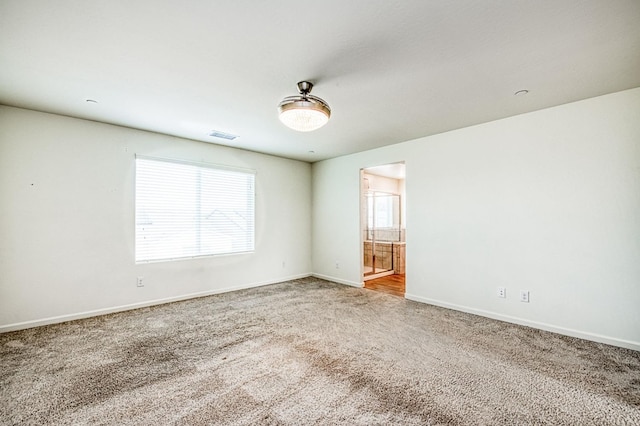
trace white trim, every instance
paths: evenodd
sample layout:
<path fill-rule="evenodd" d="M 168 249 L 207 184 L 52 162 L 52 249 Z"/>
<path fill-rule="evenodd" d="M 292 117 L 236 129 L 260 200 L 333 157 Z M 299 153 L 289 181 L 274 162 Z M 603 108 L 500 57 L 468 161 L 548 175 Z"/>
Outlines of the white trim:
<path fill-rule="evenodd" d="M 342 279 L 325 275 L 321 274 L 313 273 L 311 276 L 329 281 L 331 281 L 336 283 L 343 284 L 355 287 L 361 288 L 365 285 L 364 284 L 363 282 L 356 282 Z"/>
<path fill-rule="evenodd" d="M 389 271 L 387 271 L 374 274 L 370 275 L 365 275 L 363 279 L 363 281 L 366 281 L 374 279 L 381 278 L 387 276 L 394 275 L 395 273 L 394 269 Z"/>
<path fill-rule="evenodd" d="M 141 302 L 113 307 L 94 310 L 28 321 L 0 326 L 0 333 L 15 331 L 36 327 L 104 315 L 147 307 L 202 297 L 239 290 L 258 287 L 309 277 L 310 273 L 295 275 L 262 282 L 210 290 L 155 300 Z"/>
<path fill-rule="evenodd" d="M 517 324 L 560 334 L 568 336 L 630 349 L 640 351 L 640 342 L 637 342 L 605 336 L 562 327 L 540 322 L 528 320 L 511 316 L 449 303 L 406 293 L 404 298 L 414 301 L 451 309 L 511 323 Z"/>

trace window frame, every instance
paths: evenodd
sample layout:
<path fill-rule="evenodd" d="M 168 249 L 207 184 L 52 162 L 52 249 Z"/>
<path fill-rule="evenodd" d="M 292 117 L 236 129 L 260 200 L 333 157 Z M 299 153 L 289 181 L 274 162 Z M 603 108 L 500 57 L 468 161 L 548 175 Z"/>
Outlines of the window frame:
<path fill-rule="evenodd" d="M 251 253 L 255 252 L 256 236 L 256 180 L 257 174 L 256 170 L 211 163 L 169 158 L 165 158 L 136 154 L 134 161 L 134 260 L 136 264 L 141 264 L 223 256 L 228 256 Z M 181 255 L 174 254 L 163 257 L 157 254 L 153 257 L 144 255 L 139 249 L 140 216 L 144 216 L 139 211 L 140 172 L 138 160 L 181 165 L 198 169 L 200 174 L 203 169 L 225 172 L 239 173 L 248 178 L 249 188 L 246 194 L 246 200 L 250 206 L 246 210 L 253 216 L 245 219 L 249 228 L 245 237 L 248 241 L 247 249 L 226 251 L 203 251 L 200 245 L 197 253 Z M 198 223 L 198 229 L 188 230 L 197 234 L 202 234 L 202 217 L 198 216 L 193 222 Z M 198 193 L 202 192 L 203 182 L 198 178 L 197 187 L 191 187 Z M 201 204 L 196 208 L 197 211 L 201 208 Z M 180 250 L 175 245 L 173 250 Z M 218 181 L 219 184 L 225 181 Z"/>

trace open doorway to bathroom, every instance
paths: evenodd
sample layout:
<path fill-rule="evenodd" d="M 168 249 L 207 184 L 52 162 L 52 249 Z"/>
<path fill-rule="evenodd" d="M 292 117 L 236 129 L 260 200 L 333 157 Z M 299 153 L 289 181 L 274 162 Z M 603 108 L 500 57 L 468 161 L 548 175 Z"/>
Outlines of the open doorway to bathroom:
<path fill-rule="evenodd" d="M 363 287 L 404 297 L 405 289 L 406 229 L 405 224 L 405 164 L 402 162 L 361 169 L 361 229 L 363 254 L 362 260 Z"/>

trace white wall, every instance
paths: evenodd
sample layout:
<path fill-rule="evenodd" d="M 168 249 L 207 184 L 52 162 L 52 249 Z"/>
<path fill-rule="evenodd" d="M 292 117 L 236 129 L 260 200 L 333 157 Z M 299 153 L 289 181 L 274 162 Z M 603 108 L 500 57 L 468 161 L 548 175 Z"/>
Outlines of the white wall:
<path fill-rule="evenodd" d="M 401 194 L 400 181 L 401 180 L 380 176 L 370 174 L 365 171 L 364 174 L 365 184 L 365 188 L 368 188 L 368 190 L 375 191 L 384 192 L 392 194 Z"/>
<path fill-rule="evenodd" d="M 310 274 L 311 166 L 306 163 L 157 134 L 82 120 L 8 107 L 0 106 L 0 332 L 167 300 L 281 281 Z M 136 265 L 134 261 L 134 157 L 136 153 L 159 157 L 182 159 L 256 169 L 256 251 L 248 254 Z M 135 279 L 144 276 L 145 286 L 137 289 Z"/>
<path fill-rule="evenodd" d="M 359 229 L 359 169 L 399 161 L 406 161 L 407 257 L 407 298 L 640 350 L 640 88 L 591 99 L 313 164 L 313 240 L 312 254 L 314 274 L 357 286 L 362 282 Z M 518 292 L 522 289 L 530 291 L 530 304 L 518 302 Z M 507 287 L 507 299 L 496 298 L 496 287 Z"/>

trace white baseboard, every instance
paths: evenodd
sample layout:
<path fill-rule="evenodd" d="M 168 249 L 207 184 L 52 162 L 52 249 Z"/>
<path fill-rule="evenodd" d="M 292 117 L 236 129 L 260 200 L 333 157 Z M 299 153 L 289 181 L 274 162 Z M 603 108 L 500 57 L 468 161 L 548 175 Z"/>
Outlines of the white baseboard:
<path fill-rule="evenodd" d="M 59 323 L 113 313 L 136 309 L 173 302 L 251 288 L 258 287 L 311 276 L 334 282 L 359 288 L 363 288 L 363 282 L 356 282 L 316 273 L 307 273 L 278 279 L 210 290 L 171 297 L 100 309 L 22 322 L 0 326 L 0 333 Z M 407 293 L 404 298 L 411 300 L 490 318 L 511 323 L 527 326 L 560 334 L 634 350 L 640 351 L 640 343 L 557 326 L 510 316 L 497 313 L 444 302 Z"/>
<path fill-rule="evenodd" d="M 363 282 L 356 282 L 342 279 L 334 277 L 321 274 L 313 273 L 311 276 L 329 281 L 330 281 L 355 287 L 361 288 L 364 286 Z"/>
<path fill-rule="evenodd" d="M 363 281 L 366 281 L 384 277 L 387 276 L 394 275 L 395 273 L 395 271 L 391 270 L 392 271 L 387 271 L 371 275 L 365 276 L 364 275 Z"/>
<path fill-rule="evenodd" d="M 557 326 L 510 316 L 497 313 L 444 302 L 407 293 L 406 292 L 405 298 L 410 300 L 473 314 L 498 320 L 530 327 L 569 336 L 625 348 L 640 351 L 640 342 L 635 342 L 572 329 Z"/>
<path fill-rule="evenodd" d="M 14 331 L 47 325 L 54 324 L 81 319 L 114 313 L 174 302 L 223 293 L 273 284 L 308 277 L 312 275 L 311 273 L 306 273 L 293 276 L 285 277 L 277 279 L 243 285 L 210 290 L 165 298 L 112 307 L 82 312 L 40 319 L 11 324 L 0 326 L 0 333 Z"/>

